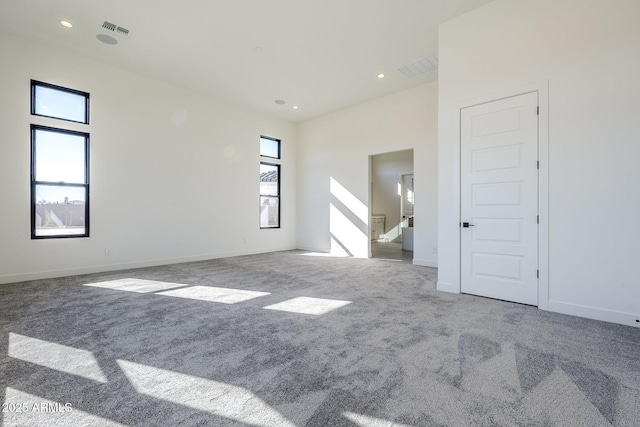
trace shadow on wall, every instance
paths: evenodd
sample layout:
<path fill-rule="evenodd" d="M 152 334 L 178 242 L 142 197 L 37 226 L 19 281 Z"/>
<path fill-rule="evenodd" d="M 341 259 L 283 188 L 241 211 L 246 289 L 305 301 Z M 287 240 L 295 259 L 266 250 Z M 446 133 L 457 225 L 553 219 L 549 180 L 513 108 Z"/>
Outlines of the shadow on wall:
<path fill-rule="evenodd" d="M 331 253 L 345 253 L 351 256 L 362 258 L 368 258 L 368 207 L 336 180 L 330 176 L 330 223 L 331 245 Z"/>

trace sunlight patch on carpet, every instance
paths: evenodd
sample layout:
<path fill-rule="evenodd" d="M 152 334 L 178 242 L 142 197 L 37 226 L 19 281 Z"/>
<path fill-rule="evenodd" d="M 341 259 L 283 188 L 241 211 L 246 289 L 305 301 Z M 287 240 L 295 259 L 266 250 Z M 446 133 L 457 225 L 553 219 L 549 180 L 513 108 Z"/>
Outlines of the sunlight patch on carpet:
<path fill-rule="evenodd" d="M 158 292 L 158 295 L 170 296 L 174 297 L 191 299 L 210 302 L 214 302 L 226 304 L 234 304 L 270 294 L 269 292 L 261 292 L 227 288 L 203 286 L 192 286 L 190 287 L 160 292 Z"/>
<path fill-rule="evenodd" d="M 265 309 L 312 315 L 322 315 L 352 303 L 350 301 L 325 299 L 306 297 L 298 297 L 292 299 L 264 307 Z"/>
<path fill-rule="evenodd" d="M 114 290 L 141 293 L 150 293 L 187 286 L 184 284 L 149 280 L 132 278 L 126 278 L 124 279 L 120 279 L 102 282 L 85 284 L 84 286 L 103 288 Z"/>
<path fill-rule="evenodd" d="M 268 427 L 276 426 L 291 427 L 296 427 L 276 410 L 270 406 L 251 391 L 244 388 L 216 381 L 117 359 L 117 363 L 127 378 L 138 393 L 213 414 L 250 425 Z"/>
<path fill-rule="evenodd" d="M 373 417 L 355 413 L 349 412 L 344 412 L 343 415 L 358 426 L 361 427 L 410 427 L 403 424 L 395 423 L 391 421 Z"/>
<path fill-rule="evenodd" d="M 103 383 L 109 382 L 101 369 L 93 353 L 88 351 L 9 332 L 9 345 L 8 356 L 41 366 L 63 372 L 83 377 L 87 379 Z"/>
<path fill-rule="evenodd" d="M 340 258 L 350 257 L 351 256 L 344 252 L 336 253 L 338 252 L 308 252 L 300 254 L 299 253 L 300 256 L 319 257 Z"/>

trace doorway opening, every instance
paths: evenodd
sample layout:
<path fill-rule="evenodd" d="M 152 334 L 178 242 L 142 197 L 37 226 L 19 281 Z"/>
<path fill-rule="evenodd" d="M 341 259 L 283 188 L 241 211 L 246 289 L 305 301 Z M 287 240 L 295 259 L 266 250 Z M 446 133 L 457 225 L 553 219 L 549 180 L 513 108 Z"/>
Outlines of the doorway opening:
<path fill-rule="evenodd" d="M 413 149 L 370 155 L 370 195 L 369 212 L 370 218 L 369 235 L 370 247 L 369 254 L 371 258 L 385 259 L 409 262 L 413 262 L 414 184 L 413 174 L 414 162 L 414 156 Z"/>

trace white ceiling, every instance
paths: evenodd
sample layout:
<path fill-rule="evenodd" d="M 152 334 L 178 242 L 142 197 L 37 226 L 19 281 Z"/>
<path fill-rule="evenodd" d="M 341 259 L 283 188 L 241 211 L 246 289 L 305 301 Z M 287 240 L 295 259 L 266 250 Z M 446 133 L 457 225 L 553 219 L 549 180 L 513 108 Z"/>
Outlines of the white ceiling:
<path fill-rule="evenodd" d="M 2 0 L 0 7 L 0 30 L 44 42 L 126 69 L 203 92 L 231 103 L 296 122 L 437 79 L 436 72 L 409 80 L 397 70 L 400 66 L 437 51 L 437 28 L 440 23 L 487 3 L 492 0 L 106 0 Z M 96 39 L 100 26 L 105 20 L 130 30 L 130 36 L 116 45 L 107 45 Z M 70 20 L 76 27 L 66 30 L 57 22 L 62 19 Z M 284 105 L 274 104 L 275 99 L 286 100 Z M 380 72 L 387 76 L 381 80 L 376 77 Z"/>

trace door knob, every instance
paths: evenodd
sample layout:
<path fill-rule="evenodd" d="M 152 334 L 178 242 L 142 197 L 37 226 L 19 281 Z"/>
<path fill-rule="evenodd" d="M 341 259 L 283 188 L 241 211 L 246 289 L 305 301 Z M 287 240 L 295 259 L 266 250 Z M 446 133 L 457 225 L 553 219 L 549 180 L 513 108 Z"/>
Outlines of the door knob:
<path fill-rule="evenodd" d="M 468 223 L 470 222 L 462 222 L 462 227 L 465 228 L 474 227 L 475 225 L 473 224 Z"/>

